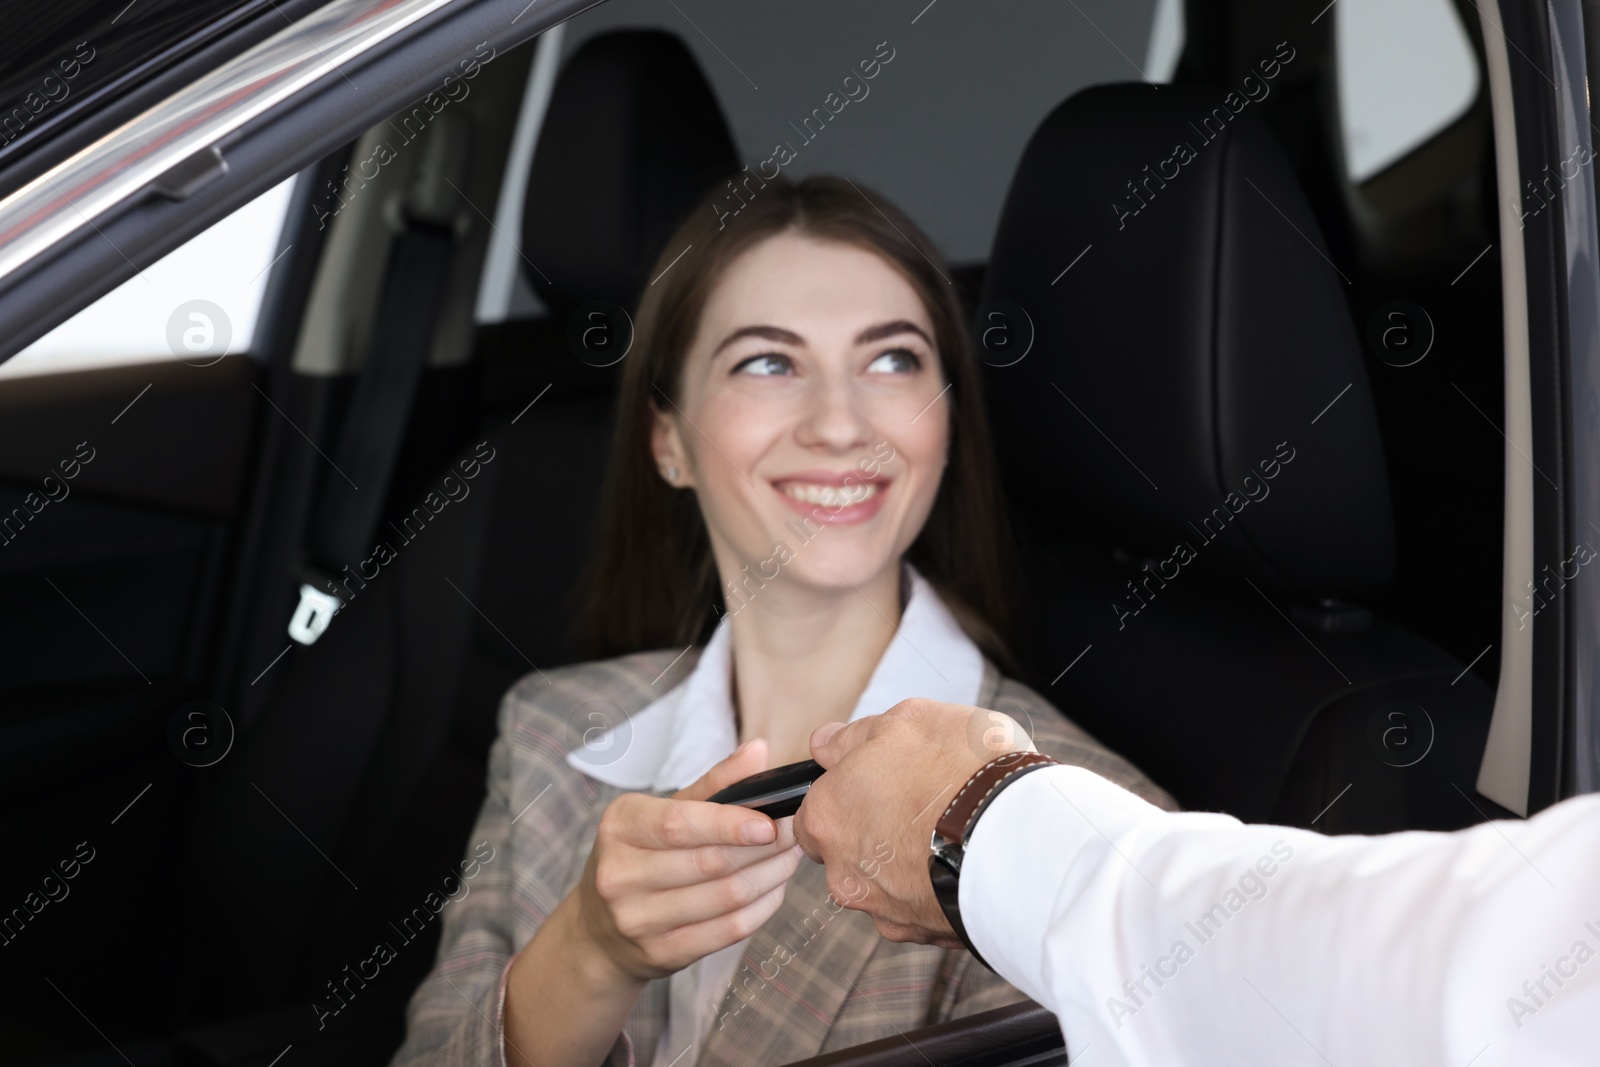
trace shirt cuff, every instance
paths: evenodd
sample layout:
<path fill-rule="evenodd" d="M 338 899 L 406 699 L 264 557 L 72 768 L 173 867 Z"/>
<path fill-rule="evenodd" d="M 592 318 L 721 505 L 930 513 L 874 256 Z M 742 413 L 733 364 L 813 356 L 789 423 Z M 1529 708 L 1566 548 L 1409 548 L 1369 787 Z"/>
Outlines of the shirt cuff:
<path fill-rule="evenodd" d="M 963 924 L 975 948 L 996 972 L 1041 1004 L 1051 1004 L 1046 938 L 1061 899 L 1087 880 L 1114 849 L 1113 842 L 1130 827 L 1164 815 L 1158 807 L 1085 768 L 1054 765 L 1030 772 L 1007 784 L 982 813 L 965 844 L 958 893 Z"/>

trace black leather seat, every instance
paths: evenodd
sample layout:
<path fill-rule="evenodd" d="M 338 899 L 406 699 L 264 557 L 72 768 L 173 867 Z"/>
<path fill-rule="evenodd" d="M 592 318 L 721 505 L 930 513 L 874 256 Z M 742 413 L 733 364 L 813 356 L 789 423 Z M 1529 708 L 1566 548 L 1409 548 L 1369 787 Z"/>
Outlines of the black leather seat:
<path fill-rule="evenodd" d="M 1477 821 L 1473 787 L 1493 699 L 1488 687 L 1443 650 L 1357 606 L 1392 578 L 1395 542 L 1384 453 L 1345 287 L 1289 165 L 1256 114 L 1230 112 L 1219 89 L 1138 84 L 1096 87 L 1075 95 L 1046 117 L 1027 147 L 1003 208 L 980 309 L 994 427 L 1028 569 L 1024 658 L 1036 685 L 1099 738 L 1133 759 L 1188 806 L 1339 832 L 1458 826 Z"/>
<path fill-rule="evenodd" d="M 281 1002 L 283 1010 L 191 1032 L 184 1046 L 197 1063 L 276 1053 L 290 1040 L 315 1062 L 383 1062 L 401 1038 L 399 1007 L 431 965 L 439 931 L 434 922 L 319 1031 L 311 1000 L 332 1006 L 329 988 L 362 960 L 458 865 L 483 796 L 486 760 L 500 698 L 518 676 L 576 659 L 571 594 L 591 536 L 610 432 L 610 410 L 618 367 L 586 364 L 567 341 L 572 311 L 591 299 L 631 306 L 663 241 L 710 183 L 738 170 L 730 136 L 707 82 L 679 39 L 655 30 L 596 36 L 571 57 L 557 80 L 530 174 L 523 250 L 533 285 L 551 310 L 547 318 L 487 327 L 480 338 L 484 417 L 458 460 L 485 439 L 494 451 L 462 501 L 447 508 L 342 610 L 321 640 L 291 657 L 270 705 L 217 771 L 194 865 L 193 966 L 183 1015 L 200 1020 Z M 350 1048 L 351 1036 L 365 1028 L 370 1038 Z M 436 488 L 450 467 L 425 483 Z"/>

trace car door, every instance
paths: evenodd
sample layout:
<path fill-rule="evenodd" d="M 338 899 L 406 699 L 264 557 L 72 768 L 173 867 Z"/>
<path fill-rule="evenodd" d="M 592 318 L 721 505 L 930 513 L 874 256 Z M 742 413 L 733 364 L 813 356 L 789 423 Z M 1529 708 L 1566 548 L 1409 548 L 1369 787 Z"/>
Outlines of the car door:
<path fill-rule="evenodd" d="M 237 258 L 237 269 L 263 274 L 262 254 L 276 246 L 290 190 L 283 187 L 160 262 L 13 359 L 0 376 L 0 602 L 12 621 L 0 649 L 0 837 L 12 847 L 0 884 L 7 910 L 0 926 L 12 964 L 6 978 L 59 972 L 63 953 L 135 962 L 166 959 L 157 942 L 167 911 L 168 867 L 177 850 L 195 772 L 225 756 L 232 739 L 232 722 L 214 701 L 223 617 L 247 505 L 253 442 L 259 431 L 259 364 L 221 306 L 202 298 L 186 299 L 181 261 L 231 235 L 253 237 L 261 254 Z M 10 990 L 30 1032 L 58 1019 L 63 999 L 41 981 Z M 171 302 L 185 359 L 175 359 L 159 329 L 132 329 L 140 301 L 153 301 L 157 319 Z M 154 1009 L 142 994 L 157 989 L 132 973 L 119 1012 Z M 232 318 L 263 308 L 264 282 L 254 283 Z"/>
<path fill-rule="evenodd" d="M 168 1058 L 181 960 L 172 947 L 207 939 L 188 929 L 187 856 L 209 769 L 226 758 L 277 658 L 254 654 L 265 633 L 280 658 L 295 588 L 282 562 L 303 518 L 307 466 L 333 450 L 349 385 L 336 374 L 291 374 L 288 364 L 322 241 L 316 194 L 327 195 L 356 133 L 422 92 L 436 70 L 527 38 L 574 5 L 476 5 L 433 2 L 219 0 L 207 3 L 140 1 L 125 5 L 65 4 L 17 18 L 0 51 L 0 459 L 0 791 L 2 989 L 0 1060 L 12 1062 L 74 1054 Z"/>
<path fill-rule="evenodd" d="M 8 620 L 0 647 L 0 837 L 7 845 L 0 885 L 7 1007 L 0 1018 L 4 1057 L 24 1059 L 81 1044 L 82 1008 L 103 1027 L 122 1029 L 162 1012 L 172 866 L 180 847 L 197 769 L 223 756 L 231 743 L 231 723 L 217 704 L 200 702 L 217 685 L 223 616 L 238 554 L 259 422 L 262 318 L 273 313 L 268 294 L 292 188 L 285 182 L 158 263 L 144 258 L 133 278 L 0 365 L 0 603 Z M 214 63 L 266 36 L 283 17 L 261 2 L 158 3 L 120 13 L 82 4 L 32 11 L 8 24 L 0 96 L 0 161 L 9 193 L 200 64 Z M 101 959 L 122 996 L 106 999 L 73 979 L 74 960 Z M 291 16 L 311 5 L 284 5 Z"/>

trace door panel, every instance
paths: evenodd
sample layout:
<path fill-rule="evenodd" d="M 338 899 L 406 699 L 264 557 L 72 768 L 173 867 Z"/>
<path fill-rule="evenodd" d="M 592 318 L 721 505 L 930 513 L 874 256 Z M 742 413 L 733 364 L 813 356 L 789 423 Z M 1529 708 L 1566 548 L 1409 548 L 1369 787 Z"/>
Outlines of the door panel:
<path fill-rule="evenodd" d="M 137 1033 L 169 1011 L 166 944 L 183 898 L 172 886 L 193 787 L 207 771 L 181 762 L 168 745 L 168 722 L 182 703 L 205 695 L 227 572 L 259 404 L 256 361 L 232 355 L 204 368 L 176 360 L 0 381 L 0 844 L 0 947 L 7 965 L 0 973 L 0 1061 L 59 1052 L 100 1042 L 92 1027 Z"/>

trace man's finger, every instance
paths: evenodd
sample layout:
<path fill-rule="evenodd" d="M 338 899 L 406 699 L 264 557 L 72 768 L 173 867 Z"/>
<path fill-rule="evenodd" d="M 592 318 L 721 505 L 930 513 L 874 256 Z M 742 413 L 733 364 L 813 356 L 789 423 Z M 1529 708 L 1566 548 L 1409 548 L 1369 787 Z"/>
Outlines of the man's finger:
<path fill-rule="evenodd" d="M 867 740 L 873 733 L 880 716 L 873 715 L 846 724 L 827 723 L 815 730 L 811 736 L 810 742 L 813 758 L 826 770 L 830 769 L 852 749 Z"/>
<path fill-rule="evenodd" d="M 824 863 L 820 850 L 820 844 L 810 831 L 808 804 L 815 808 L 808 794 L 792 821 L 793 836 L 807 858 L 816 863 Z"/>

